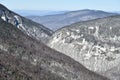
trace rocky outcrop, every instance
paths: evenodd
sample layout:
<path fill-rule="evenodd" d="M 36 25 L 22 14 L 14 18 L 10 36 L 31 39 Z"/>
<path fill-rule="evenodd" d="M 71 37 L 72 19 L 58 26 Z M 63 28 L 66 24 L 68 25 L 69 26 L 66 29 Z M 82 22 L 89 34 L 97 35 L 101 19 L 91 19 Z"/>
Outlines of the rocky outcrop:
<path fill-rule="evenodd" d="M 110 16 L 112 17 L 102 18 L 104 19 L 99 19 L 88 21 L 76 23 L 69 26 L 67 26 L 55 32 L 48 42 L 48 46 L 55 49 L 60 52 L 64 53 L 65 55 L 69 56 L 75 60 L 82 64 L 87 68 L 93 71 L 100 73 L 106 73 L 107 71 L 111 72 L 109 74 L 113 74 L 111 73 L 114 70 L 110 71 L 112 68 L 119 67 L 116 69 L 120 69 L 120 67 L 118 66 L 120 63 L 120 16 Z M 116 75 L 119 76 L 119 72 L 118 74 L 116 70 Z M 114 78 L 113 80 L 119 80 L 120 78 L 118 79 Z M 112 77 L 115 75 L 111 76 Z"/>
<path fill-rule="evenodd" d="M 37 40 L 45 42 L 46 41 L 48 37 L 52 35 L 52 31 L 49 29 L 40 24 L 34 22 L 19 15 L 9 10 L 1 4 L 0 5 L 0 15 L 1 19 L 2 19 L 7 22 L 12 24 L 28 35 L 31 37 L 38 39 Z"/>

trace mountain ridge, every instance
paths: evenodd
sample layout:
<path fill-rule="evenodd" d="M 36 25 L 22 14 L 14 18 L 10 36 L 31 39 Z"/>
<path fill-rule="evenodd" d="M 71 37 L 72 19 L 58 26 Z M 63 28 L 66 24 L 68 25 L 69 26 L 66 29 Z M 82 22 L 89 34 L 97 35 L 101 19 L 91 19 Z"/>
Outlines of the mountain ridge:
<path fill-rule="evenodd" d="M 11 11 L 1 4 L 0 5 L 0 15 L 1 19 L 2 19 L 7 22 L 12 24 L 17 27 L 25 33 L 29 35 L 31 37 L 33 37 L 37 39 L 38 40 L 40 40 L 44 42 L 47 38 L 48 37 L 52 35 L 53 31 L 47 28 L 42 25 L 32 21 L 21 16 Z"/>
<path fill-rule="evenodd" d="M 101 18 L 113 15 L 118 15 L 114 13 L 110 13 L 103 11 L 97 10 L 93 10 L 85 9 L 83 10 L 71 11 L 61 14 L 52 15 L 40 16 L 28 16 L 26 17 L 36 22 L 44 24 L 45 26 L 55 31 L 56 30 L 64 26 L 71 25 L 69 24 L 75 23 L 81 21 L 93 20 L 94 19 Z"/>
<path fill-rule="evenodd" d="M 120 53 L 119 49 L 120 45 L 120 32 L 119 34 L 120 26 L 120 15 L 115 15 L 117 16 L 112 16 L 104 18 L 87 21 L 75 23 L 71 25 L 65 27 L 58 30 L 51 36 L 49 41 L 48 42 L 48 46 L 49 46 L 54 49 L 55 49 L 60 52 L 61 52 L 79 62 L 89 69 L 96 72 L 100 73 L 109 72 L 108 74 L 111 74 L 111 77 L 113 77 L 116 75 L 112 75 L 112 71 L 114 70 L 111 70 L 111 72 L 109 70 L 114 67 L 118 67 L 119 70 L 119 66 L 116 66 L 120 63 L 119 61 Z M 118 75 L 119 78 L 117 79 L 113 78 L 116 80 L 120 80 L 119 73 L 118 74 L 116 69 L 116 74 L 114 71 L 114 74 Z"/>

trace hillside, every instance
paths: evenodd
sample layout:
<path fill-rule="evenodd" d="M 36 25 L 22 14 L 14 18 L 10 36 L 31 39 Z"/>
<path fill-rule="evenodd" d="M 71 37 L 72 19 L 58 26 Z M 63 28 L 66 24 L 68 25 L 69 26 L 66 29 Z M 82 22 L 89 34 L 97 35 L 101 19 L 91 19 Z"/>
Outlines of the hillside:
<path fill-rule="evenodd" d="M 51 29 L 55 31 L 56 30 L 62 28 L 64 26 L 69 25 L 73 23 L 75 23 L 81 21 L 85 21 L 94 19 L 101 18 L 113 15 L 117 15 L 114 13 L 110 13 L 102 11 L 96 10 L 92 10 L 87 9 L 83 10 L 71 11 L 61 14 L 52 15 L 44 16 L 28 16 L 26 17 L 34 21 L 42 24 Z"/>
<path fill-rule="evenodd" d="M 110 76 L 109 74 L 109 77 L 117 76 L 114 80 L 119 80 L 120 78 L 119 72 L 120 68 L 118 65 L 120 65 L 120 17 L 119 15 L 117 16 L 112 16 L 104 18 L 87 21 L 81 22 L 76 23 L 65 27 L 56 31 L 53 35 L 48 42 L 48 46 L 49 46 L 54 49 L 55 49 L 60 52 L 64 53 L 65 55 L 69 56 L 80 63 L 86 67 L 91 70 L 100 73 L 102 73 L 109 72 L 107 73 L 112 75 Z M 117 67 L 116 71 L 114 71 L 115 67 Z M 112 74 L 112 72 L 113 70 L 115 75 Z M 118 79 L 115 79 L 118 77 L 119 77 Z"/>
<path fill-rule="evenodd" d="M 1 4 L 0 5 L 0 18 L 7 22 L 12 24 L 28 35 L 31 37 L 38 39 L 37 40 L 45 42 L 46 41 L 48 37 L 52 35 L 52 31 L 49 29 L 40 24 L 37 23 L 23 17 L 11 11 Z"/>
<path fill-rule="evenodd" d="M 16 27 L 0 19 L 0 80 L 110 80 L 93 72 L 87 69 L 83 66 L 77 62 L 73 60 L 73 59 L 46 46 L 43 43 L 39 42 L 25 34 L 20 30 Z"/>

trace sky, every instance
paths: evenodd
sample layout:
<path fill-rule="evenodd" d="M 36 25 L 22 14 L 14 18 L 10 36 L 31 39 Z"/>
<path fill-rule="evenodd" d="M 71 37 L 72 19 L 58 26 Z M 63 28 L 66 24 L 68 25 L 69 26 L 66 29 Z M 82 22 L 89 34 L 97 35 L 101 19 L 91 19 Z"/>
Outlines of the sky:
<path fill-rule="evenodd" d="M 0 3 L 8 7 L 9 9 L 14 10 L 55 10 L 53 11 L 57 10 L 55 11 L 71 10 L 75 10 L 88 9 L 97 10 L 112 11 L 120 11 L 120 0 L 0 0 Z"/>

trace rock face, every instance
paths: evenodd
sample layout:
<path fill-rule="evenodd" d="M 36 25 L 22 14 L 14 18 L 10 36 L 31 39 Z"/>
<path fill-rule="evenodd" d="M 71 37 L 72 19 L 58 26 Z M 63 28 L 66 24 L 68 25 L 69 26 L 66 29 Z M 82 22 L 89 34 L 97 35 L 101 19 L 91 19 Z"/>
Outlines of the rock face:
<path fill-rule="evenodd" d="M 31 37 L 37 38 L 36 39 L 45 42 L 43 41 L 47 40 L 48 37 L 51 36 L 52 32 L 51 30 L 47 28 L 42 25 L 32 21 L 21 16 L 9 10 L 1 4 L 0 5 L 0 18 L 9 23 L 13 24 L 14 25 L 22 31 Z"/>
<path fill-rule="evenodd" d="M 83 66 L 71 58 L 48 47 L 42 43 L 32 38 L 25 34 L 20 30 L 16 27 L 0 19 L 0 80 L 110 80 L 93 72 L 87 69 Z"/>
<path fill-rule="evenodd" d="M 56 30 L 62 28 L 64 26 L 69 25 L 73 23 L 75 23 L 81 21 L 85 21 L 94 19 L 101 18 L 113 15 L 117 15 L 115 14 L 102 11 L 98 11 L 86 9 L 84 10 L 72 11 L 61 14 L 54 15 L 42 16 L 28 16 L 26 17 L 34 21 L 42 24 L 51 29 L 55 31 Z"/>
<path fill-rule="evenodd" d="M 76 23 L 69 26 L 67 26 L 55 32 L 48 42 L 48 46 L 55 49 L 60 52 L 64 53 L 66 55 L 70 56 L 70 57 L 84 65 L 85 67 L 91 70 L 99 73 L 103 73 L 106 72 L 112 75 L 112 73 L 111 72 L 115 70 L 113 68 L 117 67 L 117 69 L 115 74 L 119 77 L 120 76 L 119 73 L 117 73 L 120 69 L 120 67 L 117 65 L 120 65 L 120 17 L 119 15 L 117 16 L 113 16 L 105 18 L 88 21 Z M 120 78 L 118 79 L 113 79 L 116 80 L 120 80 Z"/>

